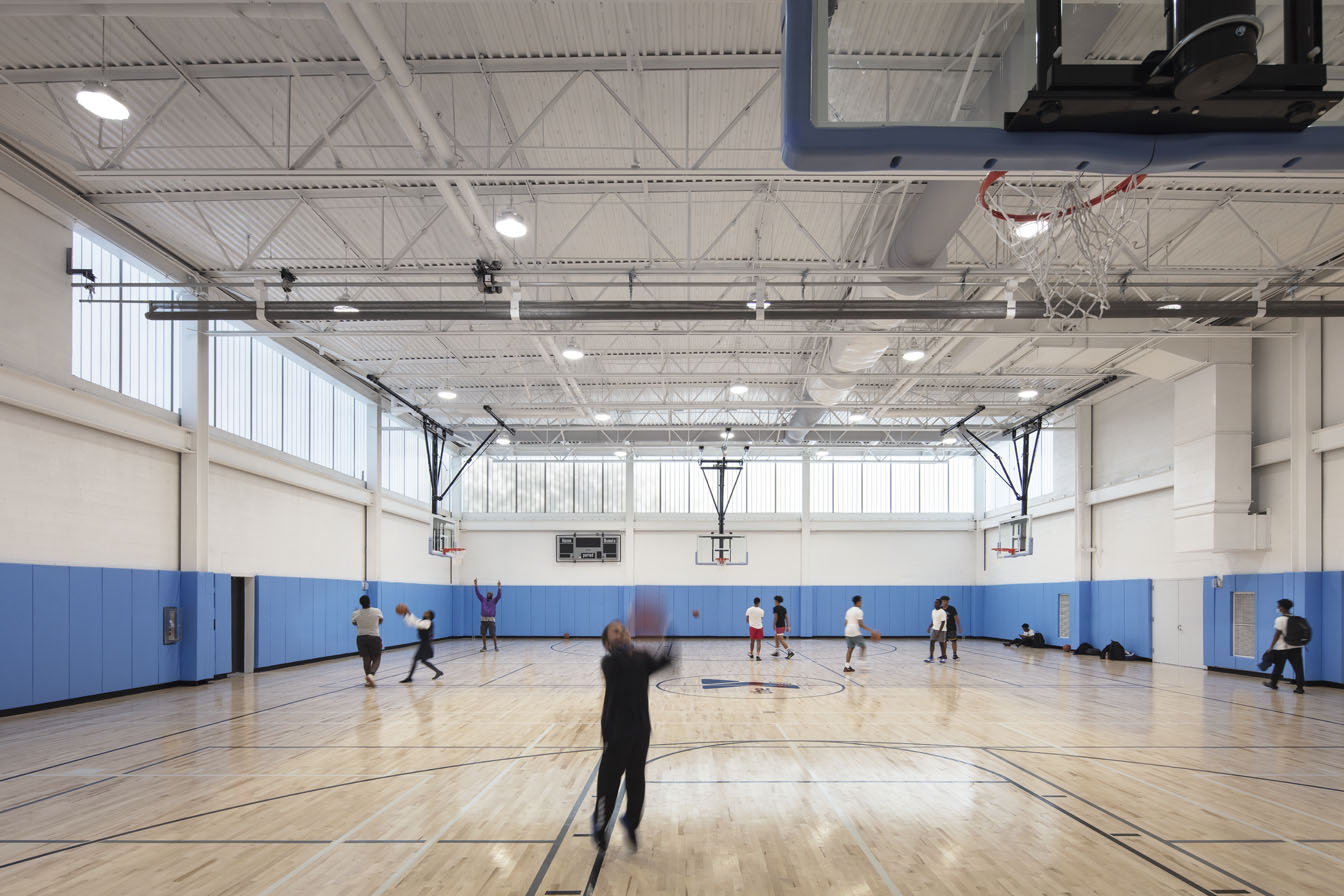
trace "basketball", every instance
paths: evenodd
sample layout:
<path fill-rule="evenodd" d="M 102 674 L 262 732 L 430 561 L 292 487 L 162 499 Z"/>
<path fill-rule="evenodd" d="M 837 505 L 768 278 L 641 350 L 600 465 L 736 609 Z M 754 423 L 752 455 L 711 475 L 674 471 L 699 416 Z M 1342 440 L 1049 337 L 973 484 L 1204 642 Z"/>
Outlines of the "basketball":
<path fill-rule="evenodd" d="M 394 609 L 395 613 L 402 616 L 407 615 L 410 611 L 406 603 L 397 603 Z"/>
<path fill-rule="evenodd" d="M 881 633 L 876 630 L 872 630 L 871 635 L 871 640 L 874 642 L 879 642 L 881 639 Z"/>
<path fill-rule="evenodd" d="M 699 618 L 700 613 L 698 609 L 692 611 L 692 614 L 693 618 Z"/>
<path fill-rule="evenodd" d="M 563 638 L 564 640 L 568 640 L 570 636 L 567 632 L 563 634 Z"/>

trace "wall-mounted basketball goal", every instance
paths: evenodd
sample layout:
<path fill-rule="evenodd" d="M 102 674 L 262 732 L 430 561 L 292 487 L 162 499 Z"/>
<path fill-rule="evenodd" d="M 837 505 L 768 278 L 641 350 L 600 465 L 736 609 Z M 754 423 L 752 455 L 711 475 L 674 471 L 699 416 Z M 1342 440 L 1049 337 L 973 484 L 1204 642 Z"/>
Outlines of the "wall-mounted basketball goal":
<path fill-rule="evenodd" d="M 749 447 L 744 446 L 742 457 L 730 458 L 726 446 L 722 447 L 720 457 L 707 459 L 701 445 L 699 465 L 716 512 L 717 520 L 717 531 L 697 536 L 695 564 L 706 566 L 743 566 L 748 564 L 747 537 L 725 530 L 726 512 L 741 477 Z"/>

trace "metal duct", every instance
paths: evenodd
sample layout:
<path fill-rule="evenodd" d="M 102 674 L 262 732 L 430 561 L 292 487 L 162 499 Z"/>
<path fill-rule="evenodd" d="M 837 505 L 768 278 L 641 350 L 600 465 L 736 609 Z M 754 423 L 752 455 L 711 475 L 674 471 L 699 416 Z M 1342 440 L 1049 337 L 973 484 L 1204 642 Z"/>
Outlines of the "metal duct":
<path fill-rule="evenodd" d="M 888 268 L 931 269 L 943 266 L 948 244 L 964 220 L 977 195 L 976 184 L 953 181 L 927 182 L 922 192 L 909 200 L 910 207 L 882 257 L 875 259 L 876 263 Z M 840 405 L 851 393 L 857 380 L 851 374 L 870 369 L 892 345 L 892 339 L 887 335 L 874 334 L 833 339 L 824 364 L 825 373 L 807 380 L 805 387 L 808 398 L 827 406 Z M 881 292 L 904 297 L 922 297 L 930 291 L 927 285 L 904 282 L 899 278 L 891 278 Z M 791 430 L 786 441 L 797 444 L 808 437 L 799 412 L 795 412 L 790 424 Z M 879 220 L 878 227 L 889 227 L 899 209 L 893 205 Z M 875 317 L 871 319 L 877 326 L 892 326 L 899 318 Z"/>
<path fill-rule="evenodd" d="M 1006 301 L 951 302 L 939 299 L 880 301 L 801 301 L 773 303 L 767 319 L 778 321 L 875 320 L 1008 320 Z M 712 301 L 646 302 L 534 302 L 519 305 L 519 320 L 592 322 L 613 321 L 718 321 L 755 322 L 755 313 L 738 304 Z M 512 321 L 508 304 L 484 305 L 479 302 L 372 302 L 361 305 L 356 313 L 335 312 L 332 302 L 286 302 L 266 305 L 263 316 L 269 321 L 367 321 L 371 320 Z M 1153 302 L 1133 301 L 1112 302 L 1106 313 L 1105 319 L 1219 319 L 1344 317 L 1344 300 L 1265 300 L 1263 313 L 1255 300 L 1181 302 L 1179 308 L 1160 308 Z M 147 320 L 257 320 L 257 307 L 250 302 L 205 301 L 151 303 Z M 1016 301 L 1015 320 L 1042 320 L 1048 317 L 1044 303 L 1033 299 Z"/>

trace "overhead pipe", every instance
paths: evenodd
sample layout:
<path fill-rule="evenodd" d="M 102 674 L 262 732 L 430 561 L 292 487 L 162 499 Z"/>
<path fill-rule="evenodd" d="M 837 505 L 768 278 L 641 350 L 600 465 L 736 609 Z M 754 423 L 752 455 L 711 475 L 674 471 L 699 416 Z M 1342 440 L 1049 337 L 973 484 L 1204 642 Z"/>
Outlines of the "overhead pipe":
<path fill-rule="evenodd" d="M 1007 320 L 1007 301 L 954 302 L 941 299 L 911 299 L 898 301 L 846 300 L 805 300 L 773 303 L 767 320 L 810 321 L 837 320 Z M 756 322 L 755 312 L 733 303 L 716 301 L 582 302 L 534 302 L 519 305 L 518 320 L 591 322 L 604 321 L 721 321 Z M 413 320 L 508 321 L 513 319 L 508 304 L 485 305 L 477 301 L 365 303 L 354 313 L 335 312 L 335 302 L 293 302 L 267 304 L 264 318 L 274 322 L 301 321 Z M 1344 317 L 1344 300 L 1279 300 L 1265 300 L 1263 310 L 1255 300 L 1183 301 L 1178 308 L 1164 308 L 1146 301 L 1111 302 L 1104 319 L 1219 319 Z M 258 308 L 250 302 L 203 301 L 151 302 L 147 320 L 256 320 Z M 1036 300 L 1016 300 L 1014 320 L 1042 320 L 1051 318 L 1044 303 Z"/>

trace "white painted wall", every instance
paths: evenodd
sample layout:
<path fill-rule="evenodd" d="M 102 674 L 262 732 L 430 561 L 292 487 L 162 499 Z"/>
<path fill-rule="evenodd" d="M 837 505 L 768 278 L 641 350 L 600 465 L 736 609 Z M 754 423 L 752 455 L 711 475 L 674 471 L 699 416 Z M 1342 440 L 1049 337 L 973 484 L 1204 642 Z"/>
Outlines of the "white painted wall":
<path fill-rule="evenodd" d="M 1144 381 L 1112 397 L 1098 403 L 1093 408 L 1093 486 L 1097 488 L 1172 467 L 1174 457 L 1173 433 L 1174 385 L 1168 382 Z"/>
<path fill-rule="evenodd" d="M 1344 450 L 1336 450 L 1323 454 L 1323 488 L 1324 496 L 1322 504 L 1323 526 L 1323 568 L 1327 570 L 1344 570 Z"/>
<path fill-rule="evenodd" d="M 1344 423 L 1344 388 L 1339 387 L 1344 381 L 1344 319 L 1334 318 L 1322 320 L 1322 401 L 1323 425 L 1328 426 Z"/>
<path fill-rule="evenodd" d="M 210 469 L 209 529 L 210 533 L 210 570 L 238 576 L 272 575 L 363 580 L 364 572 L 364 506 L 215 464 Z"/>
<path fill-rule="evenodd" d="M 109 566 L 150 569 L 176 569 L 178 564 L 178 457 L 177 453 L 5 404 L 0 404 L 0 551 L 0 561 L 58 565 Z"/>
<path fill-rule="evenodd" d="M 1293 344 L 1291 338 L 1263 338 L 1252 340 L 1252 422 L 1253 444 L 1261 444 L 1290 436 L 1291 423 L 1291 368 Z M 1276 321 L 1273 330 L 1290 330 Z"/>
<path fill-rule="evenodd" d="M 0 328 L 0 362 L 59 383 L 70 379 L 72 349 L 70 279 L 64 272 L 64 250 L 72 244 L 68 225 L 47 216 L 0 188 L 0 306 L 4 311 L 3 324 Z"/>
<path fill-rule="evenodd" d="M 447 558 L 432 556 L 427 552 L 431 528 L 429 513 L 427 507 L 422 517 L 413 519 L 384 509 L 381 520 L 381 580 L 391 582 L 405 582 L 427 584 L 450 584 L 450 568 L 457 567 L 456 582 L 471 581 L 462 577 L 462 561 L 451 561 Z"/>
<path fill-rule="evenodd" d="M 971 562 L 976 541 L 976 533 L 972 531 L 859 531 L 813 531 L 811 538 L 810 562 L 812 567 L 809 584 L 857 585 L 862 584 L 905 585 L 969 585 L 975 583 L 975 571 Z"/>
<path fill-rule="evenodd" d="M 1075 578 L 1074 559 L 1074 512 L 1066 511 L 1032 518 L 1033 553 L 1028 556 L 1016 556 L 1010 559 L 1000 559 L 992 549 L 998 544 L 998 529 L 995 525 L 978 533 L 973 583 L 986 585 L 1040 582 L 1070 581 Z"/>

